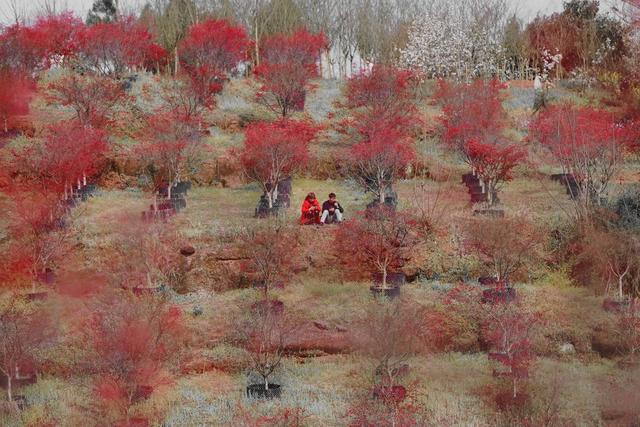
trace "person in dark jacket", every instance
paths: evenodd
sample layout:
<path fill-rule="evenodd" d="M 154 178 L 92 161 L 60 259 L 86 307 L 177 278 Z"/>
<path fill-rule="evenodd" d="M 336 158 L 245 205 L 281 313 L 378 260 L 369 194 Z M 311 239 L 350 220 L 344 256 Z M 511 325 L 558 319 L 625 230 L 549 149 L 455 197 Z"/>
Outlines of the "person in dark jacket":
<path fill-rule="evenodd" d="M 343 218 L 344 209 L 337 200 L 335 193 L 329 193 L 329 199 L 322 204 L 322 215 L 320 221 L 323 224 L 327 223 L 328 220 L 331 220 L 328 222 L 334 222 L 341 223 Z"/>

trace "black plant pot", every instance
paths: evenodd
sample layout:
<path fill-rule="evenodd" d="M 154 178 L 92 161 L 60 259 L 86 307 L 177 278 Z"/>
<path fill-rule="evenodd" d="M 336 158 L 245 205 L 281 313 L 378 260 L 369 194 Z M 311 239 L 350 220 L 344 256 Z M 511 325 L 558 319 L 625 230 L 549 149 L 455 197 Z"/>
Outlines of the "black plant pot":
<path fill-rule="evenodd" d="M 284 311 L 284 303 L 279 300 L 270 300 L 266 301 L 262 300 L 256 302 L 251 305 L 251 310 L 254 312 L 265 314 L 269 313 L 275 315 L 281 315 Z"/>
<path fill-rule="evenodd" d="M 189 257 L 195 253 L 195 249 L 194 247 L 190 245 L 185 245 L 187 246 L 183 246 L 180 250 L 180 254 L 186 257 Z"/>
<path fill-rule="evenodd" d="M 54 271 L 50 268 L 44 268 L 46 269 L 42 272 L 38 273 L 37 278 L 41 283 L 47 284 L 51 284 L 53 283 L 55 279 L 55 275 Z"/>
<path fill-rule="evenodd" d="M 404 285 L 406 281 L 406 275 L 400 272 L 396 273 L 387 273 L 387 279 L 386 277 L 387 286 L 398 287 Z M 372 278 L 374 283 L 378 286 L 382 284 L 383 278 L 383 274 L 378 272 L 372 274 Z"/>
<path fill-rule="evenodd" d="M 603 309 L 608 312 L 622 312 L 628 310 L 631 305 L 630 300 L 626 300 L 610 299 L 608 298 L 603 301 Z"/>
<path fill-rule="evenodd" d="M 281 397 L 281 386 L 278 384 L 269 384 L 268 389 L 266 388 L 264 384 L 250 384 L 246 389 L 247 397 L 257 399 L 272 399 Z"/>
<path fill-rule="evenodd" d="M 255 213 L 255 217 L 260 218 L 267 218 L 273 216 L 277 216 L 279 212 L 280 206 L 276 205 L 275 204 L 272 208 L 260 206 L 256 209 Z"/>
<path fill-rule="evenodd" d="M 483 193 L 484 191 L 482 190 L 484 190 L 482 186 L 478 184 L 473 184 L 475 185 L 469 185 L 468 188 L 468 193 L 470 194 L 479 193 Z"/>
<path fill-rule="evenodd" d="M 378 286 L 370 286 L 370 290 L 374 297 L 381 297 L 383 296 L 387 298 L 392 299 L 396 298 L 400 296 L 400 286 L 390 287 L 385 288 Z"/>
<path fill-rule="evenodd" d="M 462 175 L 462 182 L 468 186 L 472 185 L 476 185 L 479 183 L 479 179 L 471 173 L 467 173 Z"/>
<path fill-rule="evenodd" d="M 503 288 L 499 288 L 484 290 L 482 294 L 482 303 L 509 303 L 515 300 L 517 296 L 515 288 L 511 287 L 505 287 Z"/>
<path fill-rule="evenodd" d="M 49 293 L 45 292 L 32 292 L 27 294 L 27 300 L 30 301 L 41 301 L 47 299 Z"/>
<path fill-rule="evenodd" d="M 396 385 L 392 386 L 385 386 L 379 385 L 374 388 L 373 393 L 373 397 L 376 399 L 381 400 L 387 403 L 392 403 L 396 404 L 401 402 L 405 399 L 407 394 L 405 386 Z"/>
<path fill-rule="evenodd" d="M 476 216 L 481 215 L 479 216 L 484 216 L 492 218 L 502 218 L 506 215 L 505 214 L 504 210 L 500 209 L 477 209 L 473 211 L 473 215 Z"/>
<path fill-rule="evenodd" d="M 471 202 L 474 203 L 486 202 L 488 200 L 487 195 L 486 193 L 475 193 L 471 194 Z"/>
<path fill-rule="evenodd" d="M 13 401 L 16 405 L 19 410 L 24 410 L 28 405 L 28 403 L 25 396 L 21 395 L 14 395 L 13 397 Z"/>
<path fill-rule="evenodd" d="M 478 278 L 478 282 L 482 285 L 487 286 L 495 286 L 498 284 L 498 280 L 496 277 L 492 276 L 483 276 Z"/>

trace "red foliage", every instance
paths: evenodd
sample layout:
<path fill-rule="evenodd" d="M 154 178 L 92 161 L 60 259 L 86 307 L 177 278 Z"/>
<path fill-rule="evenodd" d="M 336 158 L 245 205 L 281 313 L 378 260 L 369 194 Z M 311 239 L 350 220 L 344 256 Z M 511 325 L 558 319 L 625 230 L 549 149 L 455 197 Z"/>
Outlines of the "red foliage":
<path fill-rule="evenodd" d="M 575 107 L 571 103 L 553 107 L 543 112 L 531 126 L 530 130 L 532 135 L 536 138 L 554 154 L 560 163 L 568 169 L 576 156 L 600 159 L 605 156 L 617 159 L 628 150 L 636 148 L 633 143 L 636 142 L 634 137 L 632 124 L 618 123 L 611 112 L 587 107 Z"/>
<path fill-rule="evenodd" d="M 9 131 L 8 120 L 14 116 L 27 115 L 29 112 L 29 105 L 35 91 L 34 85 L 26 78 L 20 75 L 5 71 L 0 73 L 0 118 L 5 133 Z"/>
<path fill-rule="evenodd" d="M 576 107 L 570 104 L 564 104 L 547 109 L 531 124 L 530 135 L 551 151 L 563 170 L 572 172 L 578 187 L 577 204 L 579 218 L 587 218 L 594 205 L 600 205 L 606 197 L 609 183 L 621 166 L 626 154 L 638 150 L 637 137 L 637 124 L 618 122 L 610 112 L 589 107 Z"/>
<path fill-rule="evenodd" d="M 4 28 L 0 37 L 0 68 L 25 75 L 30 75 L 42 67 L 43 51 L 42 46 L 38 45 L 39 34 L 31 27 L 20 24 L 15 24 Z"/>
<path fill-rule="evenodd" d="M 264 302 L 269 300 L 269 291 L 276 286 L 282 287 L 292 279 L 293 273 L 300 265 L 299 254 L 300 236 L 293 230 L 278 224 L 274 225 L 268 224 L 265 228 L 250 231 L 241 240 L 243 251 L 249 260 L 243 266 L 243 270 L 254 279 L 254 286 L 262 289 Z"/>
<path fill-rule="evenodd" d="M 48 15 L 39 17 L 33 26 L 36 44 L 41 50 L 41 57 L 44 62 L 44 66 L 48 67 L 54 64 L 60 64 L 75 56 L 80 48 L 80 43 L 83 37 L 83 33 L 86 29 L 82 20 L 76 17 L 70 12 L 64 12 L 57 15 Z"/>
<path fill-rule="evenodd" d="M 380 205 L 367 214 L 361 213 L 354 219 L 345 222 L 338 231 L 336 235 L 335 246 L 347 269 L 356 270 L 361 273 L 363 269 L 369 273 L 378 272 L 382 274 L 382 286 L 387 287 L 387 273 L 398 271 L 410 257 L 410 251 L 416 242 L 410 226 L 411 219 L 408 215 Z"/>
<path fill-rule="evenodd" d="M 101 417 L 115 417 L 114 421 L 129 420 L 129 411 L 134 404 L 148 397 L 157 387 L 168 383 L 170 378 L 167 368 L 169 359 L 174 356 L 184 335 L 180 309 L 168 305 L 163 299 L 149 297 L 142 300 L 131 295 L 114 292 L 102 295 L 89 306 L 90 315 L 84 323 L 83 334 L 84 343 L 90 344 L 88 357 L 82 362 L 89 371 L 96 375 L 94 393 L 100 400 Z"/>
<path fill-rule="evenodd" d="M 258 100 L 284 118 L 293 110 L 303 107 L 309 80 L 318 75 L 317 63 L 321 52 L 327 45 L 326 37 L 322 33 L 311 34 L 304 30 L 300 30 L 291 35 L 276 35 L 265 40 L 260 50 L 262 57 L 261 63 L 255 70 L 256 76 L 262 85 L 258 94 Z"/>
<path fill-rule="evenodd" d="M 518 396 L 518 382 L 528 378 L 531 366 L 535 359 L 535 354 L 532 349 L 531 339 L 534 329 L 541 322 L 540 315 L 526 312 L 516 303 L 491 305 L 488 321 L 485 325 L 486 338 L 495 351 L 489 354 L 490 359 L 498 362 L 506 369 L 502 371 L 495 371 L 493 375 L 508 377 L 511 382 L 511 392 L 514 399 Z"/>
<path fill-rule="evenodd" d="M 143 66 L 151 51 L 156 49 L 151 33 L 144 26 L 140 24 L 132 17 L 122 17 L 116 21 L 97 24 L 89 27 L 82 33 L 80 53 L 83 60 L 89 68 L 103 75 L 113 75 L 117 77 L 129 68 Z"/>
<path fill-rule="evenodd" d="M 192 26 L 180 45 L 179 55 L 182 64 L 189 73 L 204 73 L 212 80 L 216 79 L 220 80 L 225 79 L 227 74 L 239 63 L 247 58 L 247 50 L 249 46 L 249 40 L 245 30 L 241 27 L 231 25 L 228 21 L 211 19 Z"/>
<path fill-rule="evenodd" d="M 249 45 L 249 40 L 244 28 L 237 26 L 232 26 L 228 21 L 210 19 L 191 27 L 185 39 L 181 42 L 179 54 L 181 63 L 188 75 L 193 91 L 199 95 L 196 99 L 205 107 L 212 107 L 215 101 L 214 95 L 220 92 L 228 73 L 242 61 L 246 59 Z"/>
<path fill-rule="evenodd" d="M 435 98 L 442 104 L 443 112 L 441 119 L 443 127 L 443 140 L 452 148 L 458 151 L 464 158 L 469 159 L 466 150 L 468 142 L 472 140 L 482 143 L 494 143 L 502 138 L 506 120 L 506 113 L 502 105 L 503 98 L 501 91 L 505 86 L 496 80 L 477 80 L 470 84 L 462 84 L 454 85 L 441 79 Z"/>
<path fill-rule="evenodd" d="M 107 136 L 102 130 L 84 127 L 76 121 L 63 121 L 49 127 L 47 135 L 41 144 L 33 144 L 19 152 L 13 152 L 12 162 L 6 165 L 15 179 L 14 183 L 22 185 L 26 188 L 52 192 L 59 196 L 73 185 L 92 178 L 99 172 L 105 154 L 108 149 Z"/>
<path fill-rule="evenodd" d="M 467 142 L 465 149 L 469 162 L 475 171 L 477 175 L 485 185 L 485 188 L 488 195 L 489 206 L 495 204 L 495 196 L 501 183 L 507 182 L 512 179 L 512 171 L 517 166 L 525 159 L 527 155 L 526 150 L 514 144 L 506 145 L 502 145 L 478 142 L 479 141 L 471 140 Z"/>
<path fill-rule="evenodd" d="M 103 127 L 112 122 L 112 115 L 116 106 L 125 101 L 127 97 L 120 83 L 104 77 L 92 76 L 82 76 L 72 73 L 49 84 L 48 103 L 56 103 L 73 109 L 79 122 L 84 126 Z"/>
<path fill-rule="evenodd" d="M 418 406 L 405 399 L 398 401 L 391 399 L 379 399 L 367 397 L 363 397 L 352 403 L 347 414 L 349 421 L 348 427 L 416 427 L 424 425 L 419 418 L 420 411 Z"/>
<path fill-rule="evenodd" d="M 385 203 L 385 198 L 392 185 L 401 175 L 407 166 L 415 157 L 415 153 L 411 139 L 407 137 L 392 124 L 387 126 L 387 122 L 377 122 L 376 126 L 368 129 L 366 138 L 351 147 L 349 162 L 350 172 L 354 179 L 366 190 L 374 194 L 379 203 Z"/>
<path fill-rule="evenodd" d="M 167 66 L 169 62 L 169 55 L 167 51 L 161 46 L 153 42 L 149 47 L 146 53 L 144 61 L 144 68 L 153 72 L 156 73 L 160 72 L 163 68 Z"/>
<path fill-rule="evenodd" d="M 201 143 L 201 136 L 197 129 L 197 124 L 187 118 L 177 117 L 174 113 L 161 111 L 149 117 L 143 135 L 143 143 L 137 148 L 141 160 L 154 168 L 156 184 L 160 185 L 163 181 L 172 185 L 181 179 L 187 171 L 187 165 L 195 166 L 196 161 L 204 148 Z"/>
<path fill-rule="evenodd" d="M 466 227 L 466 234 L 465 245 L 472 250 L 489 266 L 493 269 L 498 285 L 509 284 L 510 276 L 519 270 L 526 262 L 530 262 L 539 257 L 540 246 L 544 235 L 539 228 L 523 216 L 512 216 L 503 218 L 485 218 L 475 219 L 469 222 Z"/>
<path fill-rule="evenodd" d="M 40 161 L 40 169 L 43 173 L 48 175 L 47 186 L 50 190 L 64 190 L 66 184 L 73 185 L 83 183 L 88 179 L 93 178 L 99 171 L 108 148 L 107 135 L 101 129 L 87 128 L 74 121 L 68 122 L 60 122 L 50 127 L 49 132 L 44 143 L 43 155 Z"/>
<path fill-rule="evenodd" d="M 346 107 L 359 110 L 355 114 L 350 126 L 355 127 L 359 134 L 366 139 L 371 137 L 371 132 L 383 123 L 387 126 L 391 126 L 395 131 L 403 135 L 410 135 L 412 131 L 420 122 L 417 110 L 413 102 L 414 76 L 411 72 L 388 66 L 377 65 L 369 72 L 363 72 L 355 76 L 348 81 L 346 91 Z"/>
<path fill-rule="evenodd" d="M 17 24 L 4 28 L 0 37 L 0 67 L 27 74 L 31 74 L 42 69 L 48 68 L 55 63 L 60 63 L 75 55 L 79 48 L 85 27 L 81 20 L 75 17 L 69 12 L 65 12 L 58 15 L 50 15 L 39 17 L 32 26 Z"/>
<path fill-rule="evenodd" d="M 240 160 L 246 174 L 250 179 L 260 184 L 267 195 L 269 200 L 269 207 L 273 206 L 274 197 L 277 193 L 278 184 L 287 177 L 297 171 L 305 165 L 309 156 L 308 143 L 316 137 L 320 129 L 307 122 L 282 119 L 274 122 L 261 122 L 253 123 L 247 127 L 244 147 L 239 154 Z"/>
<path fill-rule="evenodd" d="M 50 191 L 24 188 L 20 186 L 12 186 L 7 193 L 14 205 L 12 219 L 8 229 L 13 241 L 4 260 L 6 264 L 3 268 L 5 274 L 0 275 L 0 281 L 14 287 L 22 278 L 34 286 L 40 275 L 62 258 L 67 249 L 67 233 L 61 228 L 65 211 L 60 201 L 59 194 Z"/>
<path fill-rule="evenodd" d="M 11 403 L 13 396 L 13 388 L 12 384 L 20 372 L 20 368 L 33 365 L 36 359 L 37 351 L 53 338 L 49 321 L 42 310 L 38 310 L 34 312 L 20 308 L 20 304 L 15 296 L 9 296 L 9 301 L 1 301 L 0 310 L 0 373 L 7 378 L 7 397 Z"/>

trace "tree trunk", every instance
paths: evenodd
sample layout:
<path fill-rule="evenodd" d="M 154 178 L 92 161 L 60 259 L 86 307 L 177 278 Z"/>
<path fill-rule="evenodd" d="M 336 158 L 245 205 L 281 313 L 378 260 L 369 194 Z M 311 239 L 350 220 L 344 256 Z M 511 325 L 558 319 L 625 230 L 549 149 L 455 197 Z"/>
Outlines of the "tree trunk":
<path fill-rule="evenodd" d="M 177 44 L 174 48 L 174 76 L 177 76 L 179 64 L 179 60 L 178 49 Z"/>
<path fill-rule="evenodd" d="M 268 382 L 268 377 L 264 377 L 265 389 L 266 390 L 268 390 L 269 383 Z"/>
<path fill-rule="evenodd" d="M 517 379 L 514 375 L 512 382 L 512 386 L 513 398 L 515 399 L 517 396 Z"/>
<path fill-rule="evenodd" d="M 4 132 L 7 133 L 8 131 L 8 121 L 6 116 L 5 116 L 3 121 L 4 123 Z"/>
<path fill-rule="evenodd" d="M 255 60 L 256 66 L 260 66 L 259 41 L 259 32 L 258 21 L 256 18 L 255 25 Z"/>
<path fill-rule="evenodd" d="M 11 371 L 7 376 L 7 393 L 8 401 L 11 402 L 13 401 L 12 394 L 12 376 Z"/>
<path fill-rule="evenodd" d="M 386 265 L 383 269 L 382 274 L 382 289 L 387 288 L 387 269 Z"/>
<path fill-rule="evenodd" d="M 273 194 L 274 190 L 273 189 L 268 192 L 267 193 L 268 206 L 270 209 L 273 208 L 274 201 L 273 198 L 274 198 Z"/>

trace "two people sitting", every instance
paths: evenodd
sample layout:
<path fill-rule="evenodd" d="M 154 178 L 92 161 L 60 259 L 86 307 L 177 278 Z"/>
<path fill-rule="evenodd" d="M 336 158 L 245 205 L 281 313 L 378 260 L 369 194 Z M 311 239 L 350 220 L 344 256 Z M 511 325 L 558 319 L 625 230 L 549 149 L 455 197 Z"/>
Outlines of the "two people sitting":
<path fill-rule="evenodd" d="M 329 198 L 321 206 L 314 193 L 310 192 L 305 198 L 301 210 L 300 224 L 305 225 L 331 223 L 335 222 L 338 223 L 342 222 L 344 210 L 343 208 L 337 200 L 335 193 L 330 193 Z"/>

